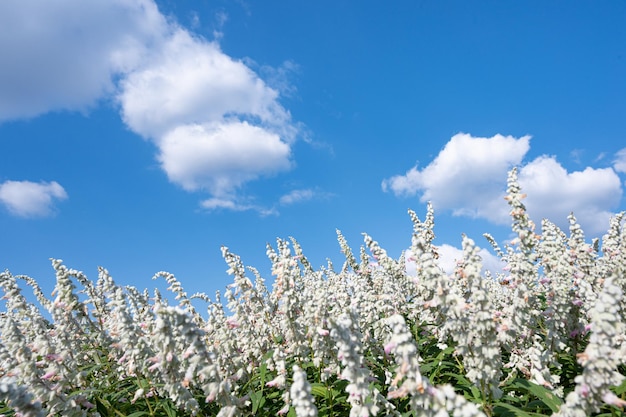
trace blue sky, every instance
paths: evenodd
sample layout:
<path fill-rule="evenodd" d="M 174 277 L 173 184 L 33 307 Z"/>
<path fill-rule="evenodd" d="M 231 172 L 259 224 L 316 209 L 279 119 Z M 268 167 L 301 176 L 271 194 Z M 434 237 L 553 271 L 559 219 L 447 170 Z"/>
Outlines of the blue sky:
<path fill-rule="evenodd" d="M 342 259 L 334 230 L 340 229 L 356 251 L 362 243 L 361 232 L 367 232 L 395 257 L 409 247 L 412 227 L 406 210 L 412 208 L 423 218 L 428 200 L 435 206 L 437 244 L 444 248 L 444 262 L 454 261 L 464 232 L 487 248 L 481 233 L 490 232 L 503 244 L 510 236 L 504 192 L 507 171 L 517 165 L 530 214 L 539 223 L 544 216 L 565 227 L 568 213 L 574 210 L 589 238 L 602 235 L 612 214 L 626 209 L 623 193 L 626 173 L 626 2 L 404 1 L 263 2 L 237 1 L 66 0 L 61 2 L 25 0 L 0 2 L 0 156 L 0 231 L 0 268 L 32 276 L 51 289 L 54 278 L 49 258 L 59 258 L 95 279 L 98 265 L 107 268 L 118 282 L 153 288 L 152 275 L 162 269 L 176 274 L 189 293 L 222 289 L 230 282 L 219 248 L 224 244 L 271 280 L 264 246 L 278 238 L 296 237 L 314 266 L 325 265 L 328 257 L 340 267 Z"/>

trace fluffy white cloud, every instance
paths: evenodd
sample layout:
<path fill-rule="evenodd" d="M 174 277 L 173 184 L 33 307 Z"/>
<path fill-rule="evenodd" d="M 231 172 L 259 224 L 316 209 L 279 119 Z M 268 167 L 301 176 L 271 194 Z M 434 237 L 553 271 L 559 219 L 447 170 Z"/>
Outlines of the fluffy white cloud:
<path fill-rule="evenodd" d="M 618 206 L 622 194 L 621 183 L 619 178 L 612 168 L 594 169 L 589 167 L 582 171 L 568 172 L 553 157 L 541 156 L 522 167 L 519 173 L 519 182 L 523 190 L 528 196 L 524 202 L 530 215 L 536 222 L 545 217 L 563 228 L 567 227 L 567 215 L 572 211 L 585 231 L 590 234 L 597 235 L 607 231 L 611 214 L 610 210 Z"/>
<path fill-rule="evenodd" d="M 119 96 L 124 120 L 132 130 L 146 137 L 157 139 L 177 126 L 193 123 L 217 122 L 232 118 L 247 118 L 288 132 L 290 114 L 277 102 L 278 92 L 270 88 L 249 68 L 240 61 L 236 61 L 222 52 L 218 44 L 194 37 L 185 30 L 177 30 L 153 59 L 147 60 L 141 68 L 129 74 L 121 83 L 122 90 Z"/>
<path fill-rule="evenodd" d="M 438 263 L 442 270 L 447 274 L 453 274 L 459 261 L 463 259 L 463 250 L 450 245 L 444 244 L 437 247 L 437 252 L 439 256 Z M 483 267 L 482 272 L 489 271 L 495 277 L 497 273 L 501 273 L 505 263 L 486 249 L 483 248 L 479 250 L 478 254 L 481 258 Z M 416 274 L 415 262 L 410 260 L 407 255 L 406 268 L 408 274 L 412 275 Z M 410 254 L 410 249 L 405 253 Z"/>
<path fill-rule="evenodd" d="M 53 214 L 53 202 L 56 200 L 63 200 L 67 198 L 67 194 L 63 187 L 56 182 L 42 182 L 38 183 L 27 181 L 6 181 L 0 185 L 0 202 L 13 214 L 22 217 L 44 217 Z"/>
<path fill-rule="evenodd" d="M 501 216 L 506 214 L 506 207 L 498 208 L 499 204 L 492 204 L 502 196 L 502 185 L 510 168 L 521 162 L 529 147 L 530 136 L 519 137 L 497 135 L 490 138 L 473 137 L 468 134 L 460 133 L 454 135 L 434 160 L 421 171 L 416 166 L 403 175 L 398 175 L 383 181 L 382 186 L 385 191 L 391 191 L 397 195 L 414 195 L 421 192 L 420 201 L 424 202 L 431 201 L 436 209 L 450 209 L 457 215 L 464 215 L 474 217 L 493 217 L 495 210 Z"/>
<path fill-rule="evenodd" d="M 96 0 L 85 2 L 80 0 L 48 1 L 25 0 L 16 2 L 0 2 L 0 50 L 3 54 L 0 69 L 0 120 L 32 117 L 49 111 L 65 109 L 81 111 L 115 90 L 114 78 L 120 73 L 132 69 L 145 57 L 149 50 L 159 44 L 170 28 L 152 0 Z"/>
<path fill-rule="evenodd" d="M 619 177 L 612 168 L 596 169 L 589 167 L 582 171 L 568 172 L 553 157 L 541 156 L 526 164 L 521 163 L 529 148 L 529 136 L 517 138 L 499 135 L 489 138 L 476 138 L 464 133 L 453 137 L 433 161 L 420 171 L 415 166 L 405 174 L 384 180 L 382 186 L 385 191 L 391 191 L 398 195 L 414 195 L 420 193 L 420 201 L 432 201 L 435 208 L 452 211 L 454 215 L 483 218 L 498 224 L 509 224 L 508 207 L 502 198 L 505 192 L 507 171 L 516 165 L 520 166 L 519 181 L 522 188 L 529 196 L 525 203 L 532 218 L 539 224 L 542 218 L 547 218 L 563 228 L 567 228 L 567 217 L 572 210 L 587 233 L 596 235 L 606 230 L 611 212 L 619 203 L 622 193 Z"/>
<path fill-rule="evenodd" d="M 262 128 L 243 122 L 232 121 L 227 123 L 220 123 L 209 125 L 184 125 L 174 129 L 163 137 L 159 144 L 160 151 L 159 160 L 171 181 L 179 184 L 189 191 L 204 189 L 217 197 L 232 193 L 241 184 L 262 175 L 266 175 L 290 168 L 290 147 L 277 135 Z"/>
<path fill-rule="evenodd" d="M 159 160 L 169 179 L 189 191 L 203 189 L 218 197 L 230 194 L 247 181 L 289 169 L 292 165 L 290 144 L 297 130 L 291 123 L 289 114 L 278 102 L 278 92 L 268 87 L 249 67 L 223 53 L 218 44 L 194 37 L 184 30 L 177 30 L 164 45 L 162 50 L 140 68 L 130 73 L 121 83 L 121 91 L 118 97 L 124 120 L 131 129 L 154 142 L 159 148 Z"/>
<path fill-rule="evenodd" d="M 83 110 L 101 101 L 114 101 L 119 105 L 121 116 L 131 130 L 153 142 L 158 149 L 158 159 L 170 180 L 187 190 L 207 190 L 215 199 L 233 193 L 247 181 L 291 168 L 291 145 L 299 131 L 289 113 L 278 101 L 281 92 L 270 87 L 248 66 L 224 53 L 218 43 L 194 35 L 161 14 L 154 0 L 94 0 L 87 3 L 76 0 L 56 2 L 25 0 L 21 2 L 0 2 L 0 50 L 3 54 L 3 64 L 0 68 L 0 121 L 34 116 L 59 109 Z"/>

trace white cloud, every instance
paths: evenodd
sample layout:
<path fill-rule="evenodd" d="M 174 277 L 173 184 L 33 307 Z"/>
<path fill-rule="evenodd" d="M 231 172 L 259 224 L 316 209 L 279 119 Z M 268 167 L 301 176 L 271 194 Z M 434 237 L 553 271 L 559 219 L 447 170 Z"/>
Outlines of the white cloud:
<path fill-rule="evenodd" d="M 237 211 L 250 211 L 250 210 L 258 212 L 261 216 L 278 215 L 278 212 L 273 208 L 267 208 L 252 204 L 243 203 L 233 196 L 226 196 L 222 198 L 217 198 L 215 197 L 207 199 L 201 202 L 201 207 L 209 211 L 224 209 L 224 210 Z"/>
<path fill-rule="evenodd" d="M 626 148 L 623 148 L 616 153 L 616 156 L 614 160 L 614 167 L 615 171 L 622 173 L 626 173 Z"/>
<path fill-rule="evenodd" d="M 300 129 L 278 100 L 281 92 L 271 87 L 248 66 L 224 53 L 217 42 L 196 36 L 161 14 L 154 0 L 108 0 L 48 2 L 25 0 L 20 2 L 0 2 L 0 49 L 3 53 L 3 64 L 0 68 L 0 120 L 31 117 L 51 111 L 67 109 L 83 111 L 101 101 L 115 101 L 119 106 L 122 119 L 132 131 L 153 142 L 158 147 L 158 159 L 170 180 L 189 191 L 205 190 L 217 198 L 232 193 L 245 182 L 292 168 L 291 146 Z M 263 69 L 284 88 L 287 71 L 296 67 L 289 60 L 286 65 L 274 71 Z M 225 20 L 225 14 L 217 14 L 218 28 Z"/>
<path fill-rule="evenodd" d="M 543 218 L 547 218 L 564 229 L 567 227 L 567 217 L 572 211 L 585 231 L 593 236 L 605 232 L 608 228 L 610 218 L 613 214 L 610 210 L 617 207 L 621 198 L 622 192 L 620 180 L 613 169 L 609 168 L 595 169 L 588 167 L 582 171 L 569 172 L 558 163 L 554 157 L 541 156 L 522 167 L 519 173 L 519 183 L 523 190 L 528 196 L 524 203 L 531 217 L 537 222 Z"/>
<path fill-rule="evenodd" d="M 282 196 L 279 200 L 280 204 L 285 205 L 289 205 L 305 201 L 312 199 L 315 195 L 314 191 L 310 189 L 296 189 L 298 190 L 293 190 L 289 193 Z"/>
<path fill-rule="evenodd" d="M 292 61 L 286 60 L 278 67 L 274 67 L 265 65 L 260 68 L 260 72 L 269 86 L 278 91 L 284 96 L 289 97 L 293 97 L 297 92 L 297 88 L 291 81 L 293 75 L 299 71 L 299 65 Z"/>
<path fill-rule="evenodd" d="M 155 3 L 149 0 L 97 0 L 86 2 L 79 0 L 68 0 L 57 2 L 25 0 L 17 2 L 0 2 L 0 49 L 3 63 L 0 68 L 0 121 L 17 118 L 27 118 L 55 110 L 84 110 L 115 90 L 114 78 L 120 73 L 135 67 L 169 30 L 164 17 L 159 12 Z"/>
<path fill-rule="evenodd" d="M 436 247 L 436 249 L 439 256 L 438 263 L 442 270 L 447 274 L 453 274 L 459 261 L 463 260 L 463 250 L 448 244 L 444 244 Z M 501 273 L 505 263 L 486 249 L 480 248 L 478 254 L 482 260 L 482 274 L 489 270 L 494 278 L 497 273 Z M 410 247 L 407 251 L 406 269 L 408 274 L 415 275 L 416 271 L 415 262 L 410 260 L 408 256 L 410 253 Z"/>
<path fill-rule="evenodd" d="M 190 191 L 204 189 L 216 196 L 231 194 L 243 183 L 256 178 L 260 175 L 266 175 L 290 168 L 290 147 L 275 134 L 256 126 L 243 122 L 232 121 L 227 123 L 218 123 L 211 125 L 183 125 L 166 134 L 159 144 L 160 152 L 158 159 L 170 180 Z"/>
<path fill-rule="evenodd" d="M 63 200 L 67 198 L 67 194 L 61 185 L 56 182 L 42 182 L 38 183 L 27 181 L 6 181 L 0 185 L 0 201 L 12 214 L 22 217 L 45 217 L 53 214 L 53 204 L 54 200 Z"/>
<path fill-rule="evenodd" d="M 278 102 L 278 92 L 268 87 L 249 67 L 223 53 L 218 44 L 194 37 L 184 30 L 178 30 L 157 54 L 139 69 L 130 73 L 121 83 L 122 90 L 118 97 L 124 120 L 132 130 L 154 141 L 159 149 L 159 162 L 170 180 L 189 191 L 205 190 L 218 198 L 233 194 L 244 182 L 291 169 L 291 145 L 296 133 L 289 114 Z M 238 208 L 223 206 L 234 210 Z"/>
<path fill-rule="evenodd" d="M 121 91 L 118 97 L 124 121 L 135 132 L 153 141 L 159 149 L 158 160 L 170 180 L 189 191 L 204 190 L 218 198 L 233 194 L 245 182 L 291 169 L 291 144 L 298 130 L 291 122 L 290 114 L 278 102 L 279 92 L 269 87 L 247 66 L 223 53 L 217 43 L 200 39 L 181 29 L 176 31 L 157 54 L 140 68 L 130 73 L 121 83 Z"/>
<path fill-rule="evenodd" d="M 414 167 L 406 173 L 383 181 L 383 189 L 398 195 L 414 195 L 420 193 L 420 201 L 432 201 L 435 208 L 452 211 L 454 215 L 486 219 L 497 224 L 509 224 L 508 207 L 502 198 L 505 193 L 507 172 L 515 165 L 520 166 L 519 183 L 528 197 L 524 202 L 532 218 L 539 224 L 542 218 L 547 218 L 562 228 L 568 227 L 567 217 L 572 210 L 585 231 L 596 236 L 606 230 L 611 212 L 619 203 L 622 193 L 619 177 L 612 168 L 596 169 L 588 167 L 582 171 L 568 172 L 553 157 L 541 156 L 526 164 L 521 163 L 529 148 L 529 137 L 516 138 L 508 136 L 497 135 L 491 138 L 476 138 L 466 134 L 458 134 L 453 137 L 435 159 L 421 171 Z M 620 166 L 622 154 L 618 154 L 616 168 Z"/>
<path fill-rule="evenodd" d="M 251 118 L 255 121 L 289 133 L 289 113 L 277 102 L 278 92 L 270 88 L 249 68 L 240 61 L 236 61 L 221 51 L 218 44 L 194 37 L 188 31 L 178 30 L 164 45 L 154 58 L 144 63 L 143 67 L 129 74 L 121 83 L 122 90 L 119 96 L 124 120 L 132 130 L 146 137 L 158 140 L 163 135 L 180 125 L 224 121 L 230 118 Z"/>
<path fill-rule="evenodd" d="M 453 246 L 447 244 L 443 244 L 436 249 L 439 256 L 438 262 L 440 266 L 446 274 L 452 274 L 456 268 L 459 261 L 463 259 L 463 253 L 462 249 L 457 248 Z"/>
<path fill-rule="evenodd" d="M 431 201 L 436 209 L 450 209 L 457 215 L 489 218 L 493 217 L 495 212 L 498 217 L 506 216 L 506 207 L 498 209 L 507 172 L 513 166 L 519 164 L 529 149 L 530 136 L 525 136 L 518 139 L 511 136 L 496 135 L 490 138 L 473 137 L 468 134 L 461 133 L 454 135 L 434 160 L 421 171 L 415 166 L 404 175 L 400 175 L 384 180 L 382 184 L 383 190 L 392 192 L 397 195 L 414 195 L 421 192 L 420 201 L 424 202 Z"/>
<path fill-rule="evenodd" d="M 218 198 L 209 198 L 211 199 L 204 200 L 201 204 L 202 207 L 209 210 L 222 209 L 226 209 L 238 211 L 246 210 L 248 208 L 239 205 L 234 201 L 230 199 Z"/>

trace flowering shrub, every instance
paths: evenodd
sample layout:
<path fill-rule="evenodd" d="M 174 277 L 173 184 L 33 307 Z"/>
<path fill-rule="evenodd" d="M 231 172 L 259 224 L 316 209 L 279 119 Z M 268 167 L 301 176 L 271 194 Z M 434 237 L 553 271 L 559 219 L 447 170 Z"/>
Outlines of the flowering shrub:
<path fill-rule="evenodd" d="M 6 308 L 0 314 L 0 414 L 22 416 L 274 416 L 457 416 L 616 415 L 626 403 L 626 325 L 626 234 L 622 226 L 623 213 L 615 217 L 602 241 L 587 243 L 572 214 L 568 235 L 546 220 L 539 235 L 525 211 L 515 169 L 509 175 L 507 195 L 515 238 L 502 250 L 489 235 L 485 235 L 507 266 L 502 273 L 481 275 L 481 261 L 473 240 L 463 236 L 463 258 L 452 275 L 445 274 L 437 264 L 432 207 L 422 222 L 414 212 L 409 212 L 414 228 L 409 258 L 417 265 L 415 275 L 406 273 L 405 258 L 393 259 L 367 234 L 358 260 L 338 231 L 338 240 L 346 260 L 338 272 L 332 265 L 314 271 L 297 242 L 280 240 L 267 250 L 275 277 L 271 292 L 256 269 L 246 269 L 239 258 L 223 247 L 223 255 L 233 279 L 223 296 L 218 292 L 212 300 L 205 294 L 188 295 L 174 276 L 161 271 L 154 277 L 166 279 L 176 303 L 156 291 L 151 293 L 117 285 L 104 268 L 95 282 L 53 259 L 56 281 L 53 299 L 47 299 L 33 278 L 0 273 Z M 23 281 L 32 288 L 40 306 L 27 301 L 18 284 Z M 196 310 L 194 299 L 205 300 L 209 310 L 203 315 Z"/>

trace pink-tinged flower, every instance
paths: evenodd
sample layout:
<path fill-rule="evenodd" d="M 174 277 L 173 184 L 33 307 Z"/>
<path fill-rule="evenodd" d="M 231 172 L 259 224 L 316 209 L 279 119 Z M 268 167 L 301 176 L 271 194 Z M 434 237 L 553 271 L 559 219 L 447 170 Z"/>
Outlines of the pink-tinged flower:
<path fill-rule="evenodd" d="M 507 324 L 501 324 L 496 326 L 496 331 L 500 333 L 501 332 L 505 332 L 509 330 L 510 329 Z"/>
<path fill-rule="evenodd" d="M 317 333 L 321 336 L 328 336 L 330 333 L 331 332 L 327 329 L 323 329 L 325 328 L 318 327 L 317 329 Z"/>
<path fill-rule="evenodd" d="M 82 406 L 88 409 L 91 409 L 95 407 L 95 405 L 86 400 L 83 400 L 81 404 Z"/>
<path fill-rule="evenodd" d="M 144 395 L 145 390 L 142 388 L 141 388 L 136 391 L 132 400 L 131 399 L 131 403 L 134 403 L 140 398 Z"/>
<path fill-rule="evenodd" d="M 395 342 L 391 342 L 384 345 L 384 351 L 386 354 L 390 354 L 396 347 L 397 345 Z"/>
<path fill-rule="evenodd" d="M 227 326 L 231 329 L 239 327 L 240 325 L 236 319 L 236 318 L 233 317 L 229 317 L 226 321 Z"/>
<path fill-rule="evenodd" d="M 588 397 L 588 396 L 590 392 L 589 387 L 586 385 L 581 385 L 580 388 L 580 392 L 579 390 L 580 395 L 584 398 Z"/>
<path fill-rule="evenodd" d="M 613 392 L 609 391 L 607 391 L 602 397 L 603 401 L 608 404 L 611 405 L 618 406 L 616 407 L 622 408 L 626 405 L 626 401 L 621 399 L 614 394 Z"/>
<path fill-rule="evenodd" d="M 67 302 L 59 301 L 58 300 L 54 302 L 53 305 L 55 308 L 56 309 L 67 310 L 68 308 Z"/>
<path fill-rule="evenodd" d="M 49 380 L 51 379 L 56 375 L 56 371 L 49 371 L 41 377 L 41 378 L 45 380 Z"/>
<path fill-rule="evenodd" d="M 281 374 L 272 380 L 266 383 L 266 386 L 269 387 L 282 387 L 285 383 L 285 376 Z"/>

